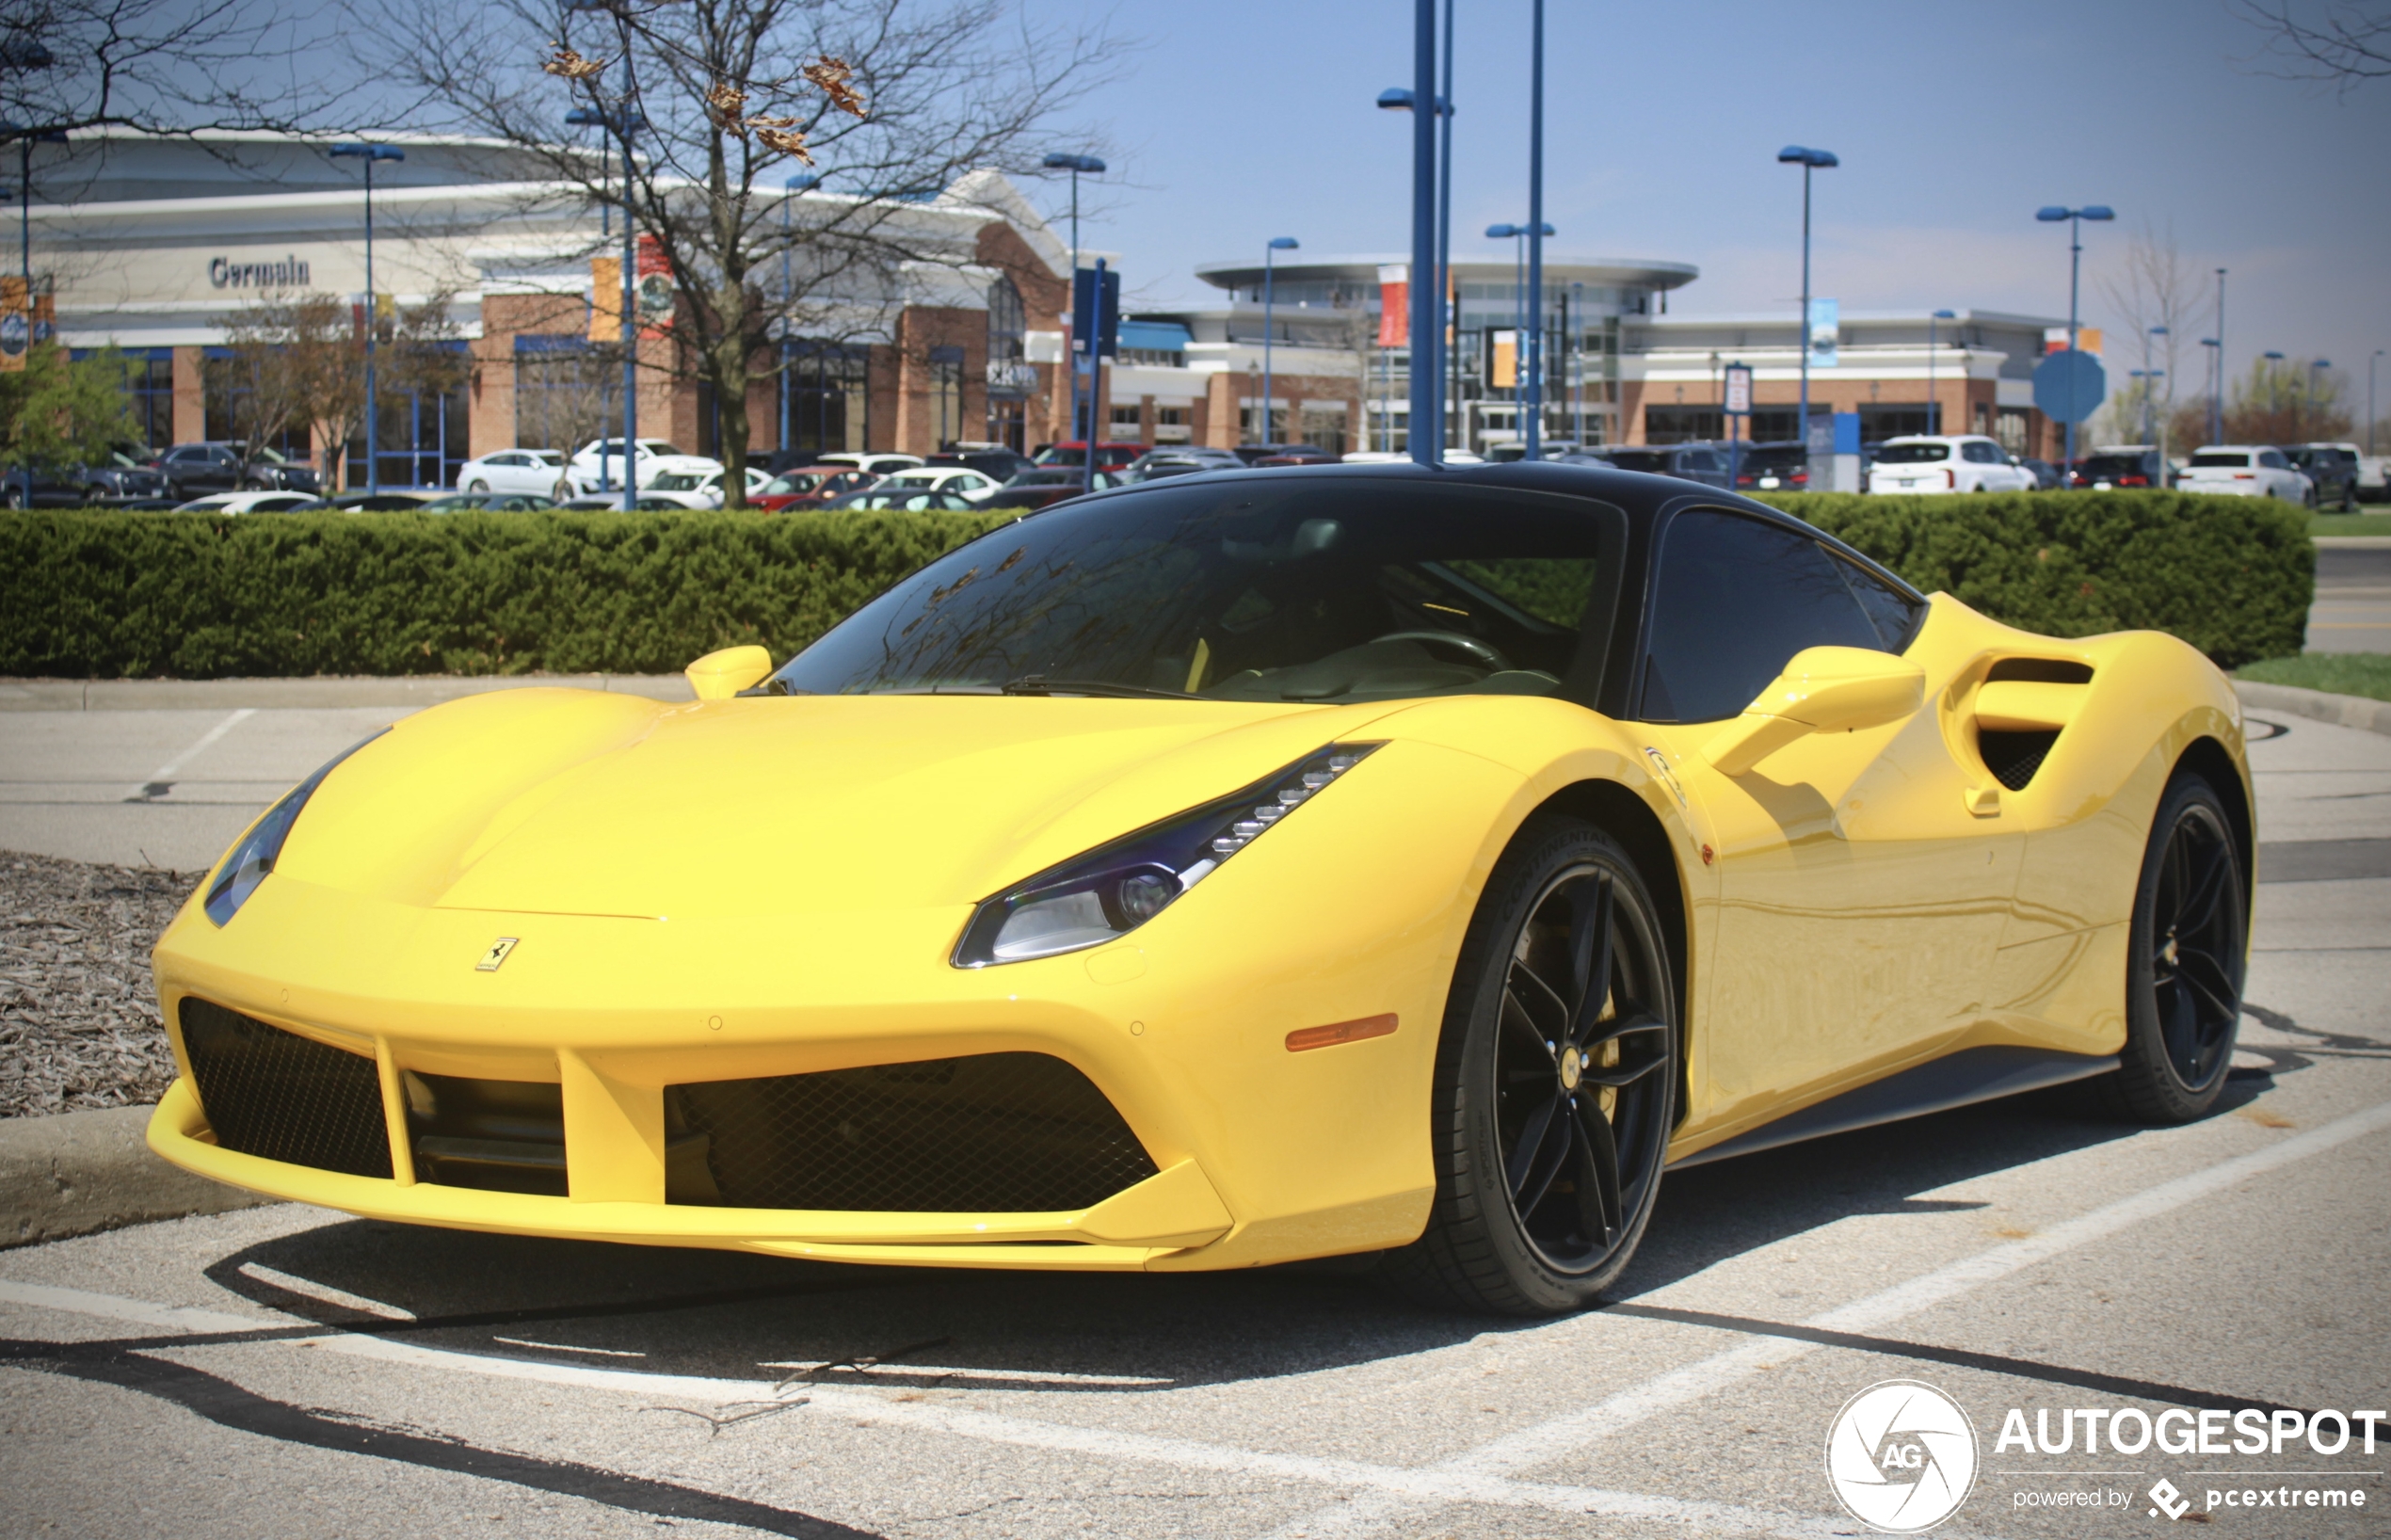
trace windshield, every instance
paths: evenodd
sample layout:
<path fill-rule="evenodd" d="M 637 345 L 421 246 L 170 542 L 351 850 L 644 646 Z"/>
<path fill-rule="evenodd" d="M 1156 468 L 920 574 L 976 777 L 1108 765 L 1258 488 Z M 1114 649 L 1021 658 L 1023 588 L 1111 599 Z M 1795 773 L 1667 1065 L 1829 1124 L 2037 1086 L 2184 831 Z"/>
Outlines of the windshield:
<path fill-rule="evenodd" d="M 1879 464 L 1900 464 L 1943 462 L 1950 457 L 1950 446 L 1941 443 L 1887 443 L 1878 451 L 1876 457 Z"/>
<path fill-rule="evenodd" d="M 1604 452 L 1611 464 L 1621 470 L 1652 473 L 1666 473 L 1670 465 L 1670 456 L 1666 450 L 1645 450 L 1616 449 Z"/>
<path fill-rule="evenodd" d="M 2192 468 L 2248 468 L 2251 457 L 2245 452 L 2209 452 L 2194 454 L 2190 463 Z"/>
<path fill-rule="evenodd" d="M 1006 526 L 943 557 L 861 609 L 778 672 L 778 689 L 818 694 L 991 690 L 1038 676 L 1062 692 L 1067 681 L 1199 698 L 1334 703 L 1467 692 L 1595 697 L 1625 520 L 1608 505 L 1546 495 L 1345 482 L 1305 489 L 1294 476 L 1260 487 L 1168 483 L 1119 497 L 1067 505 Z"/>

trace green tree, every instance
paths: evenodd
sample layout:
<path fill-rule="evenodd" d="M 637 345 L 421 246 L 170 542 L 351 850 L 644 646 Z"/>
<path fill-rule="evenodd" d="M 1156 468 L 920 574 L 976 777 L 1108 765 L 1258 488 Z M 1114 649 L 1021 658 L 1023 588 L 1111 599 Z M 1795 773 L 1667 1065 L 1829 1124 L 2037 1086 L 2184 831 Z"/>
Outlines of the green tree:
<path fill-rule="evenodd" d="M 2249 374 L 2234 387 L 2231 403 L 2224 414 L 2224 440 L 2236 443 L 2282 444 L 2348 439 L 2352 420 L 2342 400 L 2342 383 L 2334 371 L 2293 360 L 2261 358 L 2254 361 Z"/>
<path fill-rule="evenodd" d="M 103 460 L 113 446 L 135 439 L 125 359 L 112 346 L 79 361 L 56 344 L 38 344 L 29 350 L 24 370 L 0 375 L 0 448 L 9 465 L 61 466 Z"/>

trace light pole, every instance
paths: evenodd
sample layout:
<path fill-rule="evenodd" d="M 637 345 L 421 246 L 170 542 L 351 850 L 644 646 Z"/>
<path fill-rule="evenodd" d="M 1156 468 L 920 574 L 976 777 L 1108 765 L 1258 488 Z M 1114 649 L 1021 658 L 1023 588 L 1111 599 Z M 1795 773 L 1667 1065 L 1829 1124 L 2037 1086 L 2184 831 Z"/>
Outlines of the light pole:
<path fill-rule="evenodd" d="M 1573 434 L 1575 449 L 1581 451 L 1586 447 L 1584 435 L 1583 362 L 1580 335 L 1584 327 L 1582 282 L 1574 281 L 1569 285 L 1570 299 L 1569 313 L 1565 319 L 1565 339 L 1573 393 Z"/>
<path fill-rule="evenodd" d="M 781 303 L 784 308 L 781 328 L 779 367 L 780 425 L 778 446 L 782 457 L 792 452 L 794 393 L 788 376 L 793 358 L 788 329 L 790 319 L 784 309 L 793 303 L 791 206 L 796 194 L 819 185 L 822 179 L 818 174 L 803 173 L 785 178 L 782 206 L 783 250 L 781 267 L 782 285 Z"/>
<path fill-rule="evenodd" d="M 644 118 L 628 110 L 613 118 L 598 109 L 584 107 L 568 112 L 565 122 L 575 127 L 594 126 L 621 135 L 624 146 L 623 180 L 625 209 L 624 252 L 620 261 L 619 339 L 625 354 L 624 393 L 625 407 L 623 443 L 625 466 L 624 511 L 632 511 L 635 505 L 635 358 L 634 289 L 635 236 L 632 215 L 634 187 L 631 139 L 634 131 L 647 126 Z M 612 491 L 611 462 L 600 439 L 601 492 Z"/>
<path fill-rule="evenodd" d="M 2267 383 L 2267 391 L 2270 412 L 2278 395 L 2278 386 L 2273 371 L 2270 369 Z M 2270 364 L 2285 361 L 2286 355 L 2280 351 L 2268 350 L 2261 353 L 2261 358 Z M 2296 438 L 2297 400 L 2295 393 L 2292 409 L 2295 432 L 2290 436 Z"/>
<path fill-rule="evenodd" d="M 1515 247 L 1515 344 L 1513 402 L 1528 445 L 1536 443 L 1532 423 L 1526 415 L 1532 404 L 1540 405 L 1541 396 L 1531 370 L 1531 316 L 1541 329 L 1541 292 L 1532 275 L 1537 273 L 1521 243 L 1535 244 L 1537 228 L 1547 236 L 1556 233 L 1550 225 L 1491 224 L 1484 233 L 1489 239 L 1513 239 Z M 1491 379 L 1491 360 L 1486 366 L 1486 378 Z M 1531 290 L 1537 290 L 1532 300 Z M 1528 457 L 1536 457 L 1532 450 Z"/>
<path fill-rule="evenodd" d="M 1528 283 L 1532 329 L 1527 342 L 1529 378 L 1524 409 L 1526 415 L 1525 458 L 1531 462 L 1540 458 L 1543 395 L 1542 363 L 1543 309 L 1543 238 L 1549 231 L 1543 218 L 1544 0 L 1532 0 L 1530 184 Z"/>
<path fill-rule="evenodd" d="M 1809 435 L 1807 381 L 1810 348 L 1809 321 L 1811 253 L 1812 174 L 1815 169 L 1838 167 L 1839 159 L 1830 152 L 1789 144 L 1778 152 L 1778 163 L 1801 165 L 1803 171 L 1803 219 L 1801 308 L 1797 335 L 1800 357 L 1797 434 L 1806 449 Z"/>
<path fill-rule="evenodd" d="M 1107 169 L 1105 162 L 1094 155 L 1059 153 L 1048 154 L 1041 163 L 1045 169 L 1068 171 L 1071 179 L 1071 233 L 1070 278 L 1075 302 L 1080 248 L 1079 179 L 1082 174 L 1101 174 Z M 1062 438 L 1066 440 L 1080 430 L 1081 398 L 1078 362 L 1075 357 L 1066 358 L 1070 369 L 1071 401 L 1069 425 Z M 1092 431 L 1084 436 L 1086 457 L 1093 460 L 1095 437 Z M 1073 337 L 1073 354 L 1082 345 L 1094 345 Z"/>
<path fill-rule="evenodd" d="M 2378 348 L 2368 358 L 2368 414 L 2367 452 L 2369 457 L 2375 454 L 2375 439 L 2377 411 L 2375 388 L 2376 361 L 2383 356 L 2385 350 Z"/>
<path fill-rule="evenodd" d="M 2114 220 L 2113 211 L 2106 205 L 2088 205 L 2078 209 L 2053 205 L 2038 209 L 2035 217 L 2040 222 L 2067 222 L 2071 228 L 2071 265 L 2068 347 L 2070 353 L 2078 349 L 2079 317 L 2080 223 L 2085 220 L 2103 222 Z M 2077 457 L 2078 424 L 2071 421 L 2066 425 L 2064 455 L 2071 469 Z"/>
<path fill-rule="evenodd" d="M 2223 439 L 2223 404 L 2226 384 L 2226 367 L 2224 351 L 2224 301 L 2225 281 L 2228 269 L 2222 267 L 2215 270 L 2217 281 L 2216 323 L 2216 337 L 2212 341 L 2216 350 L 2217 388 L 2211 406 L 2210 442 L 2216 442 Z"/>
<path fill-rule="evenodd" d="M 2310 361 L 2307 372 L 2305 395 L 2308 404 L 2313 407 L 2318 395 L 2318 372 L 2331 367 L 2330 360 L 2317 359 Z M 2294 438 L 2298 438 L 2299 434 L 2295 419 Z"/>
<path fill-rule="evenodd" d="M 1444 0 L 1441 88 L 1434 96 L 1440 113 L 1440 161 L 1436 181 L 1438 201 L 1436 217 L 1436 281 L 1433 298 L 1436 361 L 1438 366 L 1435 425 L 1439 461 L 1451 426 L 1446 419 L 1445 405 L 1447 337 L 1449 328 L 1457 333 L 1457 300 L 1452 294 L 1451 256 L 1452 161 L 1452 118 L 1454 109 L 1455 13 L 1457 0 Z M 1453 377 L 1453 392 L 1458 394 L 1457 373 Z M 1452 349 L 1457 368 L 1458 346 Z"/>
<path fill-rule="evenodd" d="M 1425 468 L 1440 464 L 1444 431 L 1441 416 L 1440 331 L 1442 272 L 1438 258 L 1436 146 L 1438 119 L 1451 117 L 1451 103 L 1437 91 L 1436 0 L 1414 0 L 1414 81 L 1411 90 L 1413 146 L 1410 320 L 1410 365 L 1407 381 L 1409 457 Z M 1433 103 L 1439 110 L 1422 114 L 1415 108 L 1420 102 Z M 1382 106 L 1404 105 L 1382 97 Z"/>
<path fill-rule="evenodd" d="M 363 162 L 366 302 L 366 329 L 365 406 L 367 493 L 378 493 L 377 359 L 378 322 L 378 299 L 373 277 L 372 166 L 378 161 L 404 161 L 404 151 L 390 145 L 361 143 L 334 145 L 328 152 L 334 158 L 359 158 Z"/>
<path fill-rule="evenodd" d="M 1271 432 L 1272 351 L 1275 339 L 1273 313 L 1275 294 L 1274 254 L 1279 249 L 1297 250 L 1299 244 L 1295 238 L 1283 236 L 1268 239 L 1265 249 L 1265 314 L 1264 362 L 1260 413 L 1260 443 L 1266 446 L 1273 442 Z"/>
<path fill-rule="evenodd" d="M 2222 344 L 2217 338 L 2203 338 L 2200 345 L 2207 350 L 2214 388 L 2211 393 L 2209 430 L 2206 437 L 2209 443 L 2216 443 L 2222 437 L 2220 404 L 2223 386 Z"/>
<path fill-rule="evenodd" d="M 1935 387 L 1935 375 L 1937 356 L 1937 323 L 1942 320 L 1955 320 L 1955 313 L 1950 309 L 1935 310 L 1930 313 L 1930 329 L 1928 372 L 1928 431 L 1930 435 L 1939 434 L 1939 401 Z"/>

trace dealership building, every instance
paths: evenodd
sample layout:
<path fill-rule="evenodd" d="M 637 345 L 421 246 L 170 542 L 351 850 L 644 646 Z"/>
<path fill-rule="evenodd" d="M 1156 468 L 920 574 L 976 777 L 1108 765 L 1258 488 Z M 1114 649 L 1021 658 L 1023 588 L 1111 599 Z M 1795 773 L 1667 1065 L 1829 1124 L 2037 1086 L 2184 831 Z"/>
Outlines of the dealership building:
<path fill-rule="evenodd" d="M 358 161 L 330 158 L 328 143 L 265 134 L 163 139 L 97 132 L 33 148 L 31 233 L 36 281 L 52 289 L 61 341 L 80 351 L 114 345 L 130 357 L 136 430 L 152 444 L 239 436 L 238 381 L 224 368 L 230 332 L 269 298 L 330 293 L 364 311 L 366 204 Z M 592 265 L 621 250 L 620 229 L 508 145 L 421 136 L 392 139 L 407 157 L 375 168 L 375 287 L 402 309 L 445 302 L 445 346 L 463 360 L 432 386 L 393 381 L 381 392 L 377 434 L 385 483 L 446 484 L 462 459 L 514 445 L 565 449 L 620 425 L 620 372 Z M 806 308 L 807 325 L 776 327 L 746 404 L 750 451 L 892 449 L 923 454 L 953 441 L 998 441 L 1027 449 L 1071 435 L 1067 344 L 1069 249 L 1015 184 L 985 170 L 883 213 L 902 224 L 907 260 Z M 1407 447 L 1407 348 L 1378 346 L 1382 282 L 1399 257 L 1352 256 L 1285 261 L 1266 277 L 1260 263 L 1210 262 L 1194 270 L 1219 301 L 1130 313 L 1086 409 L 1105 437 L 1148 443 L 1314 442 L 1337 451 Z M 1755 438 L 1792 436 L 1800 329 L 1794 315 L 1698 315 L 1672 303 L 1699 275 L 1690 264 L 1553 256 L 1545 263 L 1546 437 L 1552 441 L 1653 442 L 1723 437 L 1723 369 L 1740 361 L 1756 370 Z M 1926 314 L 1847 311 L 1833 365 L 1810 373 L 1812 410 L 1857 410 L 1869 438 L 1925 427 L 1930 387 L 1945 430 L 1991 432 L 2020 453 L 2048 452 L 2054 434 L 2031 406 L 2030 379 L 2049 319 L 1965 311 L 1931 329 Z M 1483 451 L 1520 438 L 1522 288 L 1515 261 L 1456 262 L 1446 442 Z M 716 450 L 725 405 L 675 361 L 673 340 L 658 333 L 639 344 L 638 431 L 702 454 Z M 792 200 L 863 203 L 867 196 L 814 187 Z M 281 447 L 320 458 L 324 448 L 293 435 Z M 362 480 L 362 442 L 350 445 L 349 479 Z"/>

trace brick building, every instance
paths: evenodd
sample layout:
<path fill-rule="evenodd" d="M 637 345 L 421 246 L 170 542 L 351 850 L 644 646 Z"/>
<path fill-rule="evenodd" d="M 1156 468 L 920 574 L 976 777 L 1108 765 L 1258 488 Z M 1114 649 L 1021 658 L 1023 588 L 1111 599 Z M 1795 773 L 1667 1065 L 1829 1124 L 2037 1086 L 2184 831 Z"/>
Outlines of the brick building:
<path fill-rule="evenodd" d="M 323 292 L 363 311 L 365 202 L 356 162 L 330 160 L 322 143 L 253 134 L 169 141 L 111 133 L 38 148 L 31 217 L 37 281 L 54 284 L 61 340 L 80 350 L 114 344 L 133 359 L 136 420 L 151 444 L 235 436 L 237 383 L 211 364 L 226 357 L 227 329 L 265 299 Z M 449 347 L 465 360 L 440 389 L 384 378 L 377 426 L 385 484 L 447 484 L 464 458 L 514 445 L 565 449 L 620 427 L 620 359 L 592 338 L 593 259 L 620 251 L 619 233 L 603 215 L 534 178 L 522 156 L 485 141 L 402 136 L 406 159 L 376 168 L 374 275 L 385 304 L 413 310 L 444 297 Z M 936 199 L 890 208 L 912 260 L 807 306 L 818 324 L 778 330 L 758 358 L 759 378 L 745 405 L 753 456 L 781 448 L 931 450 L 947 441 L 993 440 L 1026 446 L 1064 436 L 1068 377 L 1058 366 L 1068 296 L 1067 249 L 1006 178 L 985 170 L 964 177 Z M 659 334 L 638 344 L 637 431 L 701 454 L 716 449 L 723 408 L 675 359 L 675 342 Z M 325 446 L 286 439 L 283 449 L 320 457 Z M 351 446 L 350 478 L 362 479 L 362 443 Z M 794 200 L 856 200 L 819 188 Z"/>

